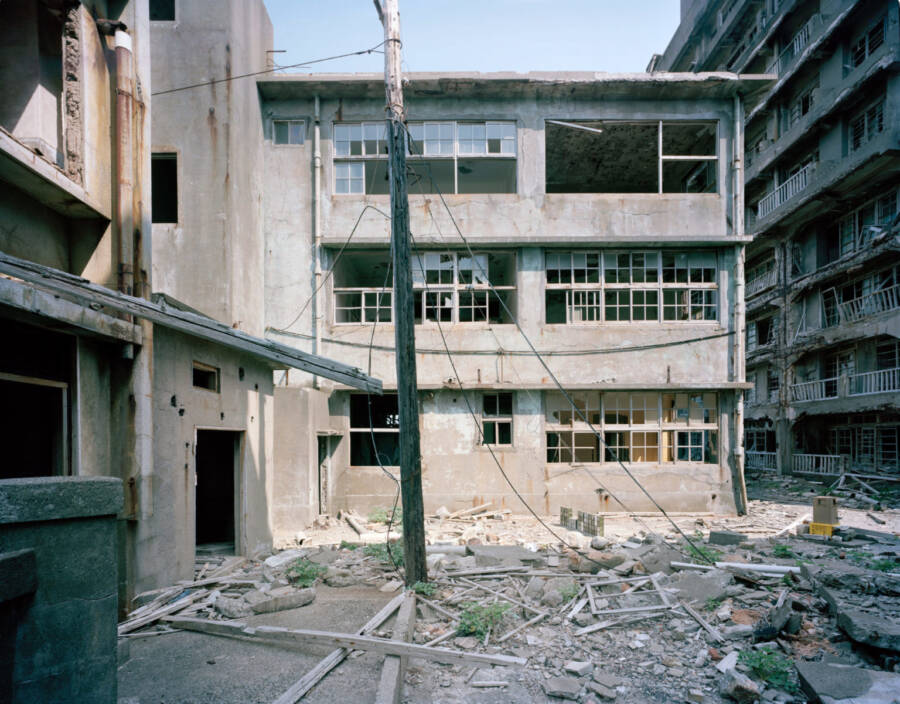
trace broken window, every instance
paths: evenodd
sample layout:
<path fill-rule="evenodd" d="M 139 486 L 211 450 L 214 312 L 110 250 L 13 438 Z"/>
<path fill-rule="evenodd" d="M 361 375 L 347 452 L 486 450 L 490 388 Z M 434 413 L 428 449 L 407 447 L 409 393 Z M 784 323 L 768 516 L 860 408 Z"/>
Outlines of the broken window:
<path fill-rule="evenodd" d="M 870 105 L 850 120 L 848 130 L 848 143 L 850 152 L 858 150 L 874 138 L 884 130 L 884 98 L 883 96 Z"/>
<path fill-rule="evenodd" d="M 571 121 L 547 120 L 545 127 L 546 153 L 546 193 L 717 193 L 717 125 L 716 121 L 688 122 L 669 121 L 631 122 L 608 120 Z"/>
<path fill-rule="evenodd" d="M 484 393 L 483 398 L 482 423 L 483 444 L 496 445 L 512 445 L 513 403 L 513 394 L 509 392 L 502 393 Z"/>
<path fill-rule="evenodd" d="M 545 262 L 546 277 L 545 314 L 547 323 L 622 322 L 639 322 L 717 320 L 716 255 L 711 252 L 669 253 L 658 251 L 605 251 L 601 252 L 547 252 Z"/>
<path fill-rule="evenodd" d="M 149 0 L 149 19 L 152 21 L 175 21 L 175 0 Z"/>
<path fill-rule="evenodd" d="M 389 251 L 377 252 L 344 252 L 333 266 L 333 300 L 334 322 L 338 324 L 354 324 L 380 322 L 387 323 L 392 322 L 392 278 L 389 274 L 391 264 Z"/>
<path fill-rule="evenodd" d="M 422 252 L 412 257 L 412 270 L 416 324 L 428 321 L 446 323 L 475 323 L 480 322 L 501 324 L 512 323 L 515 315 L 515 255 L 511 253 L 488 253 Z"/>
<path fill-rule="evenodd" d="M 859 66 L 876 50 L 884 43 L 886 17 L 883 16 L 870 26 L 851 44 L 849 52 L 850 56 L 850 67 L 855 68 Z"/>
<path fill-rule="evenodd" d="M 818 91 L 818 77 L 812 83 L 804 88 L 783 110 L 783 131 L 787 131 L 808 114 L 814 105 L 815 100 L 815 96 Z"/>
<path fill-rule="evenodd" d="M 780 378 L 777 370 L 773 367 L 768 367 L 766 376 L 767 384 L 768 399 L 770 403 L 777 403 L 779 400 Z"/>
<path fill-rule="evenodd" d="M 178 223 L 178 190 L 177 157 L 175 153 L 154 153 L 151 159 L 152 223 Z"/>
<path fill-rule="evenodd" d="M 220 370 L 216 367 L 195 361 L 193 361 L 192 373 L 193 387 L 200 388 L 217 393 L 220 392 Z"/>
<path fill-rule="evenodd" d="M 883 340 L 878 342 L 876 348 L 876 370 L 888 370 L 900 368 L 900 341 L 893 339 Z"/>
<path fill-rule="evenodd" d="M 350 465 L 359 467 L 376 466 L 399 466 L 399 416 L 397 394 L 385 394 L 381 396 L 362 394 L 350 394 Z"/>
<path fill-rule="evenodd" d="M 305 140 L 306 125 L 305 120 L 273 120 L 274 143 L 277 145 L 303 145 Z"/>
<path fill-rule="evenodd" d="M 747 333 L 747 338 L 746 343 L 748 352 L 766 346 L 775 342 L 776 316 L 770 316 L 749 322 L 746 329 Z"/>
<path fill-rule="evenodd" d="M 615 392 L 600 394 L 596 392 L 571 393 L 574 404 L 568 402 L 562 393 L 548 392 L 545 397 L 545 423 L 548 463 L 600 462 L 598 433 L 603 439 L 603 462 L 717 462 L 717 395 L 713 392 L 658 393 L 654 392 Z M 594 430 L 582 419 L 582 415 L 589 420 Z"/>
<path fill-rule="evenodd" d="M 430 121 L 408 123 L 408 160 L 409 192 L 413 194 L 424 193 L 516 193 L 516 124 L 508 121 Z M 386 129 L 384 122 L 359 122 L 334 124 L 335 194 L 389 194 L 388 169 L 388 153 Z"/>

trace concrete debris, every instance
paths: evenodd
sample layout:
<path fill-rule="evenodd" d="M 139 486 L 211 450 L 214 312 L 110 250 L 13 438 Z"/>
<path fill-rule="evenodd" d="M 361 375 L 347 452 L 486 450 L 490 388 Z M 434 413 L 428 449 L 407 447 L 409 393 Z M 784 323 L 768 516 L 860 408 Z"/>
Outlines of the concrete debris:
<path fill-rule="evenodd" d="M 831 539 L 809 540 L 800 524 L 782 533 L 807 507 L 773 509 L 751 504 L 758 517 L 677 518 L 684 531 L 706 530 L 708 537 L 693 536 L 694 549 L 674 534 L 648 535 L 605 519 L 606 536 L 583 540 L 584 548 L 541 541 L 523 518 L 496 511 L 453 516 L 445 509 L 429 522 L 429 587 L 417 596 L 409 644 L 444 649 L 470 657 L 504 654 L 528 659 L 527 668 L 449 667 L 418 660 L 406 673 L 404 700 L 414 704 L 433 701 L 528 702 L 548 699 L 598 703 L 602 701 L 769 702 L 796 702 L 797 673 L 806 695 L 827 702 L 856 697 L 858 701 L 882 702 L 881 693 L 900 690 L 894 671 L 900 664 L 900 569 L 900 538 L 866 519 L 867 528 L 846 526 L 849 511 L 842 509 L 842 524 Z M 321 536 L 311 529 L 303 547 L 248 561 L 197 556 L 197 578 L 138 598 L 138 607 L 120 627 L 121 639 L 173 632 L 170 626 L 183 616 L 210 621 L 244 619 L 257 628 L 256 614 L 308 604 L 305 609 L 324 609 L 364 590 L 401 593 L 402 577 L 385 557 L 386 526 L 365 525 L 382 540 L 371 547 L 356 547 L 362 538 L 343 522 L 326 530 L 340 539 L 316 546 Z M 783 668 L 783 679 L 768 682 L 766 669 L 753 669 L 754 658 Z M 889 530 L 900 529 L 900 516 L 884 513 Z M 313 602 L 317 590 L 328 598 Z M 389 637 L 390 629 L 371 635 Z M 302 571 L 308 582 L 295 582 Z"/>

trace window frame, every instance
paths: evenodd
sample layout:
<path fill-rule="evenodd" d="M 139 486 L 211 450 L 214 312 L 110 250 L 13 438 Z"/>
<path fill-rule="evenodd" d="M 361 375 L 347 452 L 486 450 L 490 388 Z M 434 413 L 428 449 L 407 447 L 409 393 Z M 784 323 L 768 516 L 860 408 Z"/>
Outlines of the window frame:
<path fill-rule="evenodd" d="M 594 429 L 578 417 L 561 392 L 546 391 L 542 398 L 544 425 L 544 454 L 547 465 L 605 463 L 617 461 L 613 454 L 616 447 L 628 447 L 628 452 L 616 453 L 618 460 L 631 464 L 659 465 L 678 464 L 720 465 L 720 454 L 718 449 L 720 396 L 716 391 L 637 391 L 579 391 L 569 392 L 576 404 L 581 400 L 584 412 Z M 688 456 L 695 456 L 692 448 L 701 447 L 701 460 L 678 460 L 683 440 L 688 440 Z M 634 448 L 641 448 L 643 457 L 654 447 L 656 459 L 631 459 Z M 577 460 L 579 450 L 592 453 L 592 460 Z M 593 436 L 592 446 L 584 442 L 587 435 Z M 643 420 L 635 417 L 638 408 L 644 415 Z M 695 441 L 697 432 L 701 435 L 699 445 Z M 652 418 L 648 416 L 647 408 L 652 409 Z M 626 406 L 627 417 L 620 413 Z M 594 431 L 605 441 L 601 444 Z M 664 455 L 669 450 L 672 460 Z M 550 417 L 556 413 L 556 423 Z"/>
<path fill-rule="evenodd" d="M 886 42 L 886 15 L 882 15 L 879 19 L 870 24 L 852 40 L 848 47 L 849 71 L 854 70 L 860 66 L 879 48 Z"/>
<path fill-rule="evenodd" d="M 718 253 L 714 250 L 676 251 L 663 249 L 603 250 L 544 250 L 544 320 L 547 325 L 651 324 L 719 323 L 720 298 Z M 547 322 L 548 303 L 552 291 L 564 294 L 565 321 Z M 597 313 L 575 319 L 574 311 L 588 308 Z M 594 303 L 579 302 L 577 297 L 586 298 L 590 293 L 597 299 Z M 609 314 L 613 310 L 620 312 L 626 308 L 628 312 L 627 319 L 618 313 L 612 319 Z M 713 267 L 702 266 L 700 261 L 711 256 Z M 676 317 L 667 318 L 666 308 L 675 309 Z M 677 317 L 679 309 L 687 309 L 687 317 Z M 652 267 L 646 266 L 649 258 L 656 261 Z M 648 317 L 647 312 L 654 309 L 656 317 Z M 703 317 L 694 318 L 695 310 Z M 635 311 L 643 311 L 643 315 L 635 315 Z M 570 266 L 563 266 L 567 257 Z M 682 256 L 685 264 L 679 267 Z M 707 316 L 711 308 L 713 317 Z M 670 260 L 673 266 L 665 267 Z"/>
<path fill-rule="evenodd" d="M 859 151 L 885 131 L 885 111 L 886 95 L 880 95 L 852 116 L 847 123 L 847 145 L 848 155 Z M 860 131 L 857 139 L 857 129 L 859 125 Z"/>
<path fill-rule="evenodd" d="M 368 424 L 363 427 L 353 425 L 352 414 L 353 397 L 365 397 L 369 395 L 362 393 L 350 393 L 348 397 L 348 427 L 347 431 L 348 447 L 348 467 L 352 469 L 380 467 L 377 463 L 373 465 L 359 465 L 353 464 L 353 453 L 352 448 L 354 433 L 358 438 L 365 434 L 367 442 L 372 443 L 372 435 L 387 434 L 396 434 L 399 438 L 399 415 L 395 425 L 380 426 L 375 424 L 374 413 L 371 428 Z M 391 397 L 398 399 L 397 393 L 385 393 L 381 398 Z M 399 466 L 386 464 L 385 467 L 394 467 Z M 371 450 L 377 454 L 377 446 Z"/>
<path fill-rule="evenodd" d="M 449 119 L 445 120 L 421 120 L 408 122 L 407 161 L 410 168 L 428 161 L 444 161 L 452 164 L 453 178 L 453 190 L 446 195 L 460 194 L 459 175 L 460 160 L 479 159 L 514 162 L 514 183 L 511 195 L 518 192 L 519 125 L 516 119 L 499 120 Z M 368 193 L 366 187 L 365 162 L 387 162 L 386 127 L 384 121 L 359 120 L 355 121 L 337 121 L 332 123 L 333 194 L 337 196 L 384 195 Z M 484 152 L 461 151 L 461 142 L 473 145 L 477 141 L 474 137 L 460 139 L 460 126 L 465 127 L 484 126 Z M 343 128 L 351 129 L 357 125 L 360 129 L 360 153 L 352 153 L 355 140 L 337 139 Z M 490 128 L 500 128 L 500 152 L 490 152 Z M 351 173 L 346 176 L 340 175 L 345 164 L 362 164 L 362 175 L 352 175 L 353 168 L 346 169 Z M 348 191 L 338 191 L 338 181 L 348 181 Z M 367 153 L 366 142 L 374 142 L 376 146 L 372 154 Z M 436 140 L 440 148 L 435 152 L 429 151 L 429 144 Z M 339 143 L 348 143 L 347 153 L 339 153 Z M 437 137 L 428 138 L 429 129 L 438 129 Z M 423 137 L 415 141 L 414 133 L 421 130 Z M 353 190 L 353 183 L 361 183 L 362 190 Z M 371 131 L 376 139 L 366 139 L 367 130 Z M 443 152 L 443 143 L 448 143 L 448 150 Z M 512 151 L 501 151 L 505 147 L 512 146 Z M 380 150 L 381 142 L 385 142 L 384 150 Z M 510 137 L 507 133 L 509 127 L 512 133 Z M 443 133 L 444 126 L 448 132 Z M 414 194 L 415 188 L 409 191 Z"/>
<path fill-rule="evenodd" d="M 272 118 L 272 144 L 276 147 L 296 147 L 305 145 L 307 126 L 307 122 L 305 118 L 280 118 Z M 278 124 L 287 124 L 288 134 L 288 142 L 279 142 L 277 138 Z M 300 142 L 291 141 L 293 132 L 291 127 L 300 124 Z"/>
<path fill-rule="evenodd" d="M 498 448 L 511 448 L 515 446 L 514 434 L 515 396 L 514 392 L 492 391 L 482 393 L 481 432 L 482 439 L 480 445 Z M 501 424 L 508 424 L 509 442 L 500 442 L 501 434 L 499 430 Z M 509 414 L 501 413 L 501 399 L 504 395 L 509 397 Z M 490 423 L 494 428 L 493 434 L 494 442 L 488 442 L 488 433 L 486 428 Z M 496 412 L 492 413 L 488 411 L 488 399 L 493 399 Z"/>

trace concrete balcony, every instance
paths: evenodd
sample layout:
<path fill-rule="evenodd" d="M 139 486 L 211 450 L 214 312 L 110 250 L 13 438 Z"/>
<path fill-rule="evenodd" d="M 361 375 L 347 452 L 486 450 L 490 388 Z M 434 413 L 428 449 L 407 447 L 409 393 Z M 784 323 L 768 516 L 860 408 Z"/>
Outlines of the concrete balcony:
<path fill-rule="evenodd" d="M 900 391 L 900 367 L 882 370 L 854 374 L 849 376 L 849 396 L 861 396 Z"/>
<path fill-rule="evenodd" d="M 839 376 L 829 378 L 800 383 L 791 385 L 791 400 L 796 403 L 801 403 L 839 398 L 838 387 Z"/>
<path fill-rule="evenodd" d="M 822 16 L 817 13 L 812 16 L 798 31 L 780 54 L 766 69 L 766 74 L 774 74 L 782 77 L 798 60 L 804 50 L 821 29 L 822 25 Z"/>
<path fill-rule="evenodd" d="M 806 189 L 815 173 L 816 163 L 810 163 L 804 167 L 760 200 L 756 207 L 756 221 L 761 220 L 767 217 L 776 210 Z"/>
<path fill-rule="evenodd" d="M 796 474 L 809 474 L 829 476 L 837 476 L 843 473 L 846 468 L 846 463 L 845 458 L 839 455 L 809 454 L 793 454 L 792 459 L 792 471 Z"/>
<path fill-rule="evenodd" d="M 745 297 L 749 298 L 758 294 L 776 285 L 777 281 L 777 270 L 773 268 L 772 270 L 747 282 L 745 286 Z"/>
<path fill-rule="evenodd" d="M 839 314 L 842 322 L 847 323 L 857 322 L 867 317 L 900 309 L 900 284 L 884 289 L 882 289 L 838 305 Z"/>
<path fill-rule="evenodd" d="M 777 471 L 777 453 L 773 452 L 746 451 L 746 468 L 764 471 Z"/>

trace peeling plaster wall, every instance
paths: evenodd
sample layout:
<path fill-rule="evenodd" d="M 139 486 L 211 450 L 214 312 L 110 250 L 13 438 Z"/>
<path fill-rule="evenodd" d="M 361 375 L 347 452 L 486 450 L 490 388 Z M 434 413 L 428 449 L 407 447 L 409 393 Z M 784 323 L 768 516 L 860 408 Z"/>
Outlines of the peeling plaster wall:
<path fill-rule="evenodd" d="M 251 79 L 220 83 L 155 97 L 152 131 L 152 151 L 177 153 L 179 189 L 178 200 L 179 223 L 153 225 L 154 287 L 216 319 L 254 335 L 262 335 L 263 322 L 264 250 L 261 219 L 262 131 L 256 85 Z M 262 1 L 178 0 L 175 22 L 151 22 L 153 87 L 157 91 L 264 70 L 272 39 L 272 27 Z"/>

